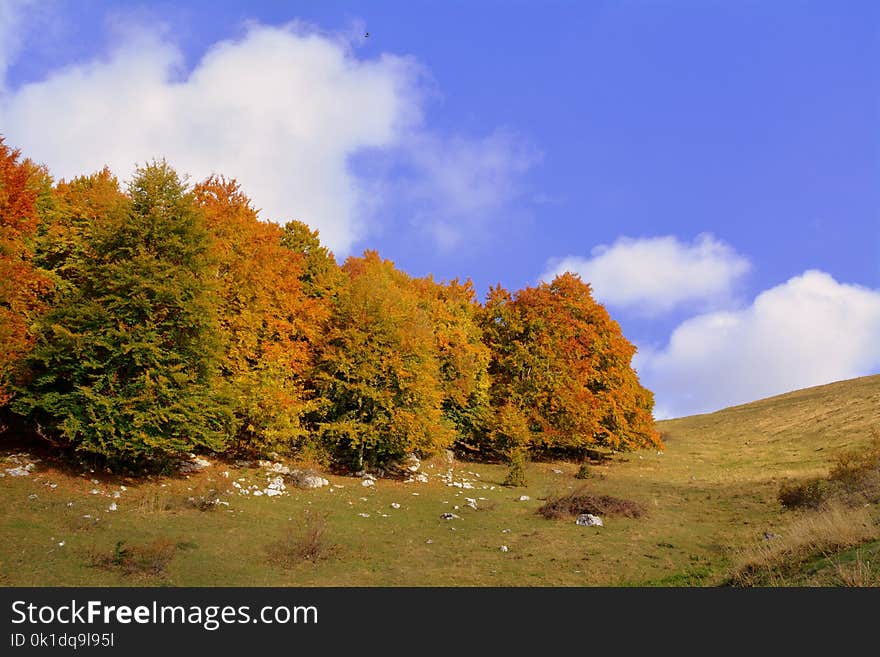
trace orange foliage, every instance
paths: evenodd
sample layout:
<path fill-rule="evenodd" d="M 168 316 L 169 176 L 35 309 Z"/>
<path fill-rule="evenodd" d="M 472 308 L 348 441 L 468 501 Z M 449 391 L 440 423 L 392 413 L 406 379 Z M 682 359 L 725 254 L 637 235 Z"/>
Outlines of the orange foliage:
<path fill-rule="evenodd" d="M 567 273 L 555 278 L 552 283 L 523 289 L 514 297 L 500 287 L 492 289 L 487 300 L 483 324 L 487 343 L 492 350 L 493 403 L 497 406 L 514 406 L 528 422 L 531 444 L 554 448 L 584 448 L 597 445 L 617 450 L 660 445 L 659 436 L 652 426 L 653 395 L 641 386 L 630 362 L 637 349 L 622 334 L 619 326 L 591 296 L 590 287 L 573 274 Z"/>
<path fill-rule="evenodd" d="M 227 380 L 232 383 L 241 425 L 238 434 L 238 447 L 259 451 L 292 446 L 303 434 L 300 418 L 311 407 L 306 390 L 306 380 L 313 361 L 313 346 L 330 314 L 325 300 L 306 296 L 300 280 L 303 270 L 303 257 L 282 245 L 282 229 L 275 224 L 260 221 L 250 202 L 234 180 L 214 176 L 194 188 L 195 200 L 202 208 L 212 235 L 221 295 L 220 322 L 225 345 L 224 369 Z"/>
<path fill-rule="evenodd" d="M 19 372 L 23 358 L 34 342 L 29 330 L 30 319 L 40 310 L 40 295 L 47 287 L 48 281 L 33 265 L 30 243 L 36 231 L 38 220 L 36 205 L 38 191 L 34 182 L 40 171 L 28 161 L 19 162 L 19 151 L 10 149 L 0 136 L 0 405 L 6 404 L 10 396 L 9 385 Z"/>

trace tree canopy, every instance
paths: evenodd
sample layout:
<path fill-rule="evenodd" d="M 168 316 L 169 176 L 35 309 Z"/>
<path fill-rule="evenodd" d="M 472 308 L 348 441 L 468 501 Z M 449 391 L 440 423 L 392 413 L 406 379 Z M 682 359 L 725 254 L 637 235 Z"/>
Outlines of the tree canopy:
<path fill-rule="evenodd" d="M 108 169 L 60 182 L 0 141 L 0 407 L 54 443 L 122 465 L 156 465 L 200 449 L 261 455 L 317 447 L 325 456 L 353 469 L 389 464 L 412 452 L 426 457 L 453 446 L 475 458 L 507 457 L 517 478 L 530 451 L 584 452 L 593 447 L 624 450 L 660 446 L 652 419 L 653 395 L 641 385 L 631 363 L 636 350 L 603 306 L 593 299 L 589 285 L 571 273 L 512 293 L 497 285 L 481 304 L 470 281 L 412 277 L 372 250 L 339 264 L 313 229 L 301 221 L 265 222 L 236 181 L 217 175 L 191 186 L 163 160 L 139 168 L 124 189 Z"/>

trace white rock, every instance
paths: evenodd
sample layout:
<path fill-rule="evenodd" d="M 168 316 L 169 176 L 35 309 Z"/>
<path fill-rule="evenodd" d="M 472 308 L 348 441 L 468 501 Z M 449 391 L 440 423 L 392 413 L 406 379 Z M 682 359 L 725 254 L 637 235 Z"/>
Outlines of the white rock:
<path fill-rule="evenodd" d="M 521 495 L 518 499 L 517 501 L 523 502 L 530 501 L 531 498 L 529 496 L 525 495 Z"/>
<path fill-rule="evenodd" d="M 576 524 L 580 526 L 597 526 L 601 527 L 605 525 L 604 524 L 601 518 L 595 515 L 591 514 L 580 514 L 576 520 Z"/>
<path fill-rule="evenodd" d="M 92 489 L 89 494 L 96 495 L 100 494 L 100 490 L 96 489 Z"/>
<path fill-rule="evenodd" d="M 57 543 L 59 547 L 63 547 L 65 545 L 65 541 L 61 541 Z"/>
<path fill-rule="evenodd" d="M 108 508 L 109 511 L 116 511 L 118 507 L 116 502 L 112 502 Z"/>
<path fill-rule="evenodd" d="M 330 482 L 315 472 L 310 470 L 294 470 L 289 473 L 288 480 L 294 485 L 299 488 L 310 489 L 328 486 Z"/>
<path fill-rule="evenodd" d="M 413 473 L 418 472 L 421 466 L 421 462 L 419 458 L 414 454 L 409 454 L 404 460 L 403 464 L 406 469 Z"/>
<path fill-rule="evenodd" d="M 447 512 L 440 514 L 441 519 L 448 520 L 458 519 L 461 517 L 453 513 Z"/>
<path fill-rule="evenodd" d="M 503 552 L 507 552 L 509 551 L 509 547 L 507 545 L 503 545 L 500 547 L 500 551 Z"/>
<path fill-rule="evenodd" d="M 212 465 L 211 462 L 203 458 L 190 454 L 191 460 L 182 462 L 179 467 L 179 472 L 186 474 L 200 471 Z"/>
<path fill-rule="evenodd" d="M 393 508 L 396 509 L 400 509 L 401 505 L 399 503 L 393 502 L 389 505 Z"/>
<path fill-rule="evenodd" d="M 362 480 L 362 486 L 367 487 L 371 487 L 375 486 L 375 481 L 372 479 L 366 479 L 366 478 Z"/>
<path fill-rule="evenodd" d="M 370 516 L 370 514 L 368 513 L 362 512 L 358 514 L 360 517 L 369 518 Z"/>
<path fill-rule="evenodd" d="M 33 468 L 33 464 L 29 464 L 23 467 L 19 466 L 12 468 L 6 469 L 6 473 L 10 476 L 18 477 L 23 476 L 29 476 L 31 471 Z"/>
<path fill-rule="evenodd" d="M 254 496 L 262 496 L 263 494 L 264 493 L 260 490 L 254 490 L 253 493 Z"/>

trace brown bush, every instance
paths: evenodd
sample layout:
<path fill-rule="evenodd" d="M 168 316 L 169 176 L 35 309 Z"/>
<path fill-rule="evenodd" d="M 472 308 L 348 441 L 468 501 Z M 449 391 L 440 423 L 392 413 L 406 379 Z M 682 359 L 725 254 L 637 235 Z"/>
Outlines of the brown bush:
<path fill-rule="evenodd" d="M 638 518 L 646 513 L 645 507 L 637 502 L 607 495 L 594 495 L 588 492 L 586 487 L 581 487 L 573 492 L 552 496 L 536 512 L 548 519 L 557 519 L 576 516 L 582 514 L 592 514 L 602 516 Z"/>
<path fill-rule="evenodd" d="M 332 557 L 337 552 L 337 546 L 327 539 L 327 516 L 306 510 L 304 522 L 300 527 L 288 530 L 283 538 L 267 546 L 268 557 L 271 562 L 287 567 L 294 565 L 303 561 L 315 562 Z"/>
<path fill-rule="evenodd" d="M 832 503 L 853 507 L 869 503 L 880 502 L 880 433 L 873 429 L 871 443 L 866 447 L 844 452 L 837 456 L 836 461 L 827 478 L 811 480 L 800 483 L 781 485 L 777 500 L 787 509 L 817 509 L 826 507 Z"/>
<path fill-rule="evenodd" d="M 788 509 L 796 509 L 801 508 L 818 509 L 823 505 L 828 496 L 829 488 L 826 482 L 821 480 L 811 480 L 803 483 L 788 484 L 784 483 L 781 486 L 777 497 L 782 506 Z"/>

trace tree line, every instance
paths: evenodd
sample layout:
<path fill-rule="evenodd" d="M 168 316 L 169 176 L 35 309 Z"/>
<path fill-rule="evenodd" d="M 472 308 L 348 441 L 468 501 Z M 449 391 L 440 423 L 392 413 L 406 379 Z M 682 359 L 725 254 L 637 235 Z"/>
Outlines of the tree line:
<path fill-rule="evenodd" d="M 589 285 L 570 273 L 513 293 L 497 285 L 481 304 L 470 281 L 412 277 L 372 250 L 339 265 L 314 230 L 298 220 L 281 225 L 260 220 L 252 203 L 236 182 L 217 175 L 191 186 L 164 160 L 141 166 L 124 186 L 107 170 L 60 182 L 0 140 L 0 408 L 7 425 L 36 434 L 58 448 L 96 457 L 112 468 L 153 468 L 197 450 L 254 455 L 307 451 L 352 469 L 389 464 L 412 452 L 426 457 L 451 447 L 483 459 L 506 459 L 515 465 L 535 450 L 581 454 L 590 449 L 626 450 L 660 445 L 652 420 L 653 398 L 630 365 L 635 349 L 603 306 L 594 301 Z"/>

